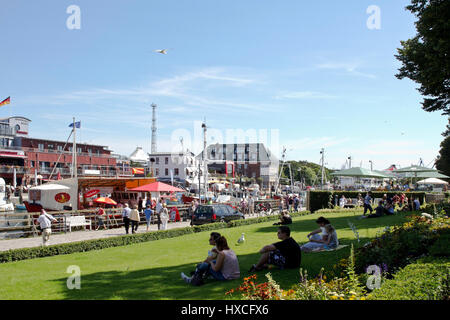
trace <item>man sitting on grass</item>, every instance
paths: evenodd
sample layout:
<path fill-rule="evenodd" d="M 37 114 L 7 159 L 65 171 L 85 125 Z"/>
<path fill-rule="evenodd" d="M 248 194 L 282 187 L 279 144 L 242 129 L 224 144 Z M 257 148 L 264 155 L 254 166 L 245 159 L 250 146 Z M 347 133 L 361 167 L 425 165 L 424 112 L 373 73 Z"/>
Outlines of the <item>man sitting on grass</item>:
<path fill-rule="evenodd" d="M 278 266 L 280 269 L 295 268 L 299 268 L 301 261 L 301 252 L 300 247 L 296 241 L 290 236 L 290 231 L 289 227 L 285 226 L 279 226 L 277 236 L 281 241 L 276 243 L 265 246 L 259 251 L 262 255 L 258 263 L 252 266 L 249 272 L 259 271 L 267 268 L 269 264 Z"/>

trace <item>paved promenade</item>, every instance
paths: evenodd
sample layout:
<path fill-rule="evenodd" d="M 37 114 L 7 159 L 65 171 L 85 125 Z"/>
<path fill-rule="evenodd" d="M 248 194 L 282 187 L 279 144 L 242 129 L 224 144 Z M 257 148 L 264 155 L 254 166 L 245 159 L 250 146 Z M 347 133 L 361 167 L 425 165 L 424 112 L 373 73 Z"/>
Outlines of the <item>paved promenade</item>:
<path fill-rule="evenodd" d="M 125 227 L 117 228 L 105 230 L 101 229 L 97 231 L 76 231 L 59 234 L 53 234 L 50 236 L 49 245 L 52 245 L 86 240 L 107 238 L 125 235 Z M 20 238 L 16 239 L 0 240 L 0 252 L 12 249 L 26 248 L 33 247 L 37 247 L 42 245 L 42 237 L 38 237 Z M 168 223 L 168 229 L 185 227 L 190 225 L 190 221 L 185 222 Z M 139 225 L 137 233 L 146 233 L 146 224 Z M 157 231 L 158 229 L 157 225 L 150 225 L 150 231 Z M 130 227 L 130 233 L 131 231 L 131 225 Z"/>
<path fill-rule="evenodd" d="M 97 231 L 77 231 L 55 234 L 50 235 L 49 245 L 52 245 L 86 240 L 107 238 L 125 235 L 125 231 L 124 227 L 105 230 L 101 229 Z M 37 237 L 21 238 L 16 239 L 0 240 L 0 252 L 12 249 L 28 248 L 33 247 L 38 247 L 42 245 L 42 236 Z M 172 222 L 168 224 L 168 229 L 188 227 L 190 224 L 190 220 L 185 222 Z M 146 232 L 146 225 L 144 224 L 139 225 L 137 233 L 142 233 Z M 152 224 L 150 227 L 150 232 L 159 230 L 156 224 Z M 250 218 L 259 217 L 257 213 L 252 215 L 246 215 L 246 218 Z M 277 214 L 277 212 L 273 212 L 273 214 Z M 130 233 L 131 231 L 131 224 L 130 226 Z"/>

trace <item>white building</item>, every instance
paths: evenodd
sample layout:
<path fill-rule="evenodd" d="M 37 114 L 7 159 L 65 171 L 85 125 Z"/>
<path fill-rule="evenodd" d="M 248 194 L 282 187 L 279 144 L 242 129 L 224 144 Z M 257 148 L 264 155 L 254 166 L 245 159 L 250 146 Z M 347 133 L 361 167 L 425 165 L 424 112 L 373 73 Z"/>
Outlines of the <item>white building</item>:
<path fill-rule="evenodd" d="M 148 163 L 148 167 L 155 177 L 160 181 L 171 182 L 172 176 L 174 181 L 184 185 L 198 184 L 199 180 L 199 163 L 200 165 L 200 172 L 202 175 L 203 167 L 198 159 L 197 160 L 194 154 L 190 151 L 182 153 L 158 152 L 153 154 L 149 154 L 150 161 Z M 201 183 L 203 183 L 203 178 L 201 175 Z"/>
<path fill-rule="evenodd" d="M 137 147 L 135 151 L 129 156 L 129 160 L 135 163 L 136 163 L 140 164 L 144 166 L 147 164 L 148 164 L 149 158 L 148 154 L 141 148 L 143 147 Z"/>

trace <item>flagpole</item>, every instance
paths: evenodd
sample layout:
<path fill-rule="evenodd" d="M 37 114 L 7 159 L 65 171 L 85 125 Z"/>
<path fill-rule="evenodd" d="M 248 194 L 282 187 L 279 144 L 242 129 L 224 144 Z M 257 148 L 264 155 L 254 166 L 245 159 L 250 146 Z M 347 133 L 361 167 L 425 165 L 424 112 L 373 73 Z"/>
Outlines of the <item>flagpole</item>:
<path fill-rule="evenodd" d="M 74 148 L 73 147 L 74 154 L 74 158 L 73 156 L 74 162 L 74 177 L 77 178 L 77 157 L 76 140 L 76 128 L 75 117 L 73 117 L 73 124 L 74 140 L 74 144 L 73 142 Z"/>

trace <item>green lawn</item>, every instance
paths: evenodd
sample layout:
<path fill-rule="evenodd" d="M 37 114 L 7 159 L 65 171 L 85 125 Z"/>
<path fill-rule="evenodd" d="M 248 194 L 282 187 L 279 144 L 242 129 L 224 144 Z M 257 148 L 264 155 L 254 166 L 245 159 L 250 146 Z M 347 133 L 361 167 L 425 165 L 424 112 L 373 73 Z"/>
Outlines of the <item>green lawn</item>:
<path fill-rule="evenodd" d="M 186 284 L 180 278 L 181 271 L 187 273 L 194 269 L 196 263 L 204 259 L 209 249 L 208 239 L 210 232 L 204 232 L 173 238 L 126 246 L 87 252 L 0 264 L 0 299 L 171 299 L 225 299 L 225 292 L 240 285 L 243 277 L 249 275 L 248 270 L 259 258 L 258 250 L 264 245 L 278 241 L 276 235 L 276 227 L 271 222 L 218 230 L 229 240 L 230 247 L 238 254 L 241 270 L 241 279 L 228 282 L 211 281 L 201 287 L 193 287 Z M 323 215 L 329 219 L 336 228 L 341 243 L 348 244 L 353 242 L 355 246 L 361 245 L 387 227 L 404 222 L 404 215 L 359 220 L 354 213 L 330 213 Z M 346 248 L 332 252 L 302 254 L 302 267 L 308 270 L 308 274 L 315 275 L 320 271 L 321 267 L 330 268 L 340 259 L 348 256 L 350 249 Z M 293 239 L 302 244 L 307 241 L 306 234 L 318 227 L 314 222 L 320 214 L 314 214 L 295 218 L 291 227 Z M 288 288 L 298 280 L 299 276 L 298 270 L 282 270 L 271 269 L 274 279 L 284 288 Z M 68 290 L 66 284 L 68 275 L 66 271 L 69 265 L 78 265 L 81 270 L 81 290 Z M 360 245 L 356 242 L 355 237 L 348 225 L 349 220 L 358 228 L 361 239 Z M 241 246 L 234 246 L 243 231 L 246 235 L 247 242 Z M 265 272 L 258 272 L 259 278 L 263 281 Z"/>

